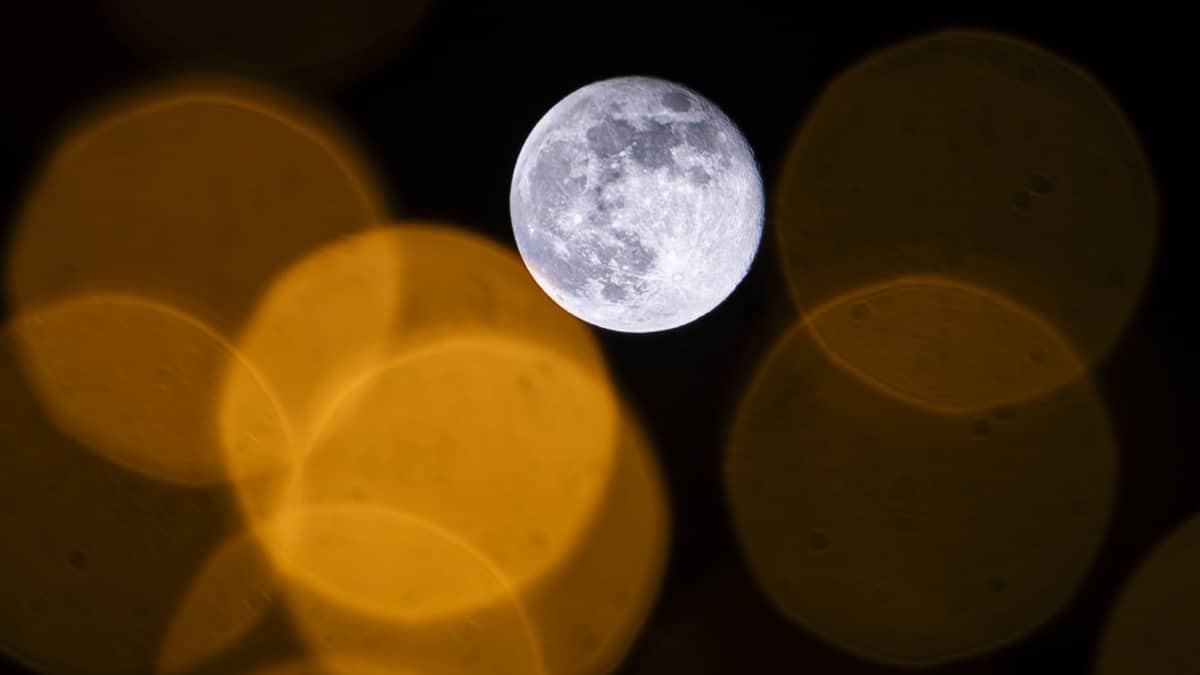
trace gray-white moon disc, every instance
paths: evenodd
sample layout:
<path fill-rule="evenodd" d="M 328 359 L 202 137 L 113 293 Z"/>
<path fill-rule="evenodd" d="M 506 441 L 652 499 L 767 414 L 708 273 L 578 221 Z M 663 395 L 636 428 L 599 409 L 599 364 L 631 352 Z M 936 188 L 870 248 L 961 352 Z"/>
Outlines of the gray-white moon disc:
<path fill-rule="evenodd" d="M 515 238 L 522 258 L 540 287 L 566 311 L 592 324 L 623 332 L 654 332 L 681 326 L 709 312 L 731 293 L 747 272 L 761 240 L 764 206 L 762 182 L 751 149 L 731 120 L 710 101 L 682 85 L 645 77 L 623 77 L 597 82 L 576 90 L 550 109 L 535 126 L 519 153 L 511 185 L 510 206 Z"/>

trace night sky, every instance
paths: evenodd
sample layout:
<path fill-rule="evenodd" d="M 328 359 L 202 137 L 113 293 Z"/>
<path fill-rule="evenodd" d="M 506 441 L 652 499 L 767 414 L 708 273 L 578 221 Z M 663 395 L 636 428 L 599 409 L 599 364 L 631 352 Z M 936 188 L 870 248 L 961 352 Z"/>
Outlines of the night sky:
<path fill-rule="evenodd" d="M 1178 18 L 1150 15 L 1137 5 L 1108 16 L 1077 13 L 1060 18 L 1025 11 L 939 13 L 914 10 L 884 16 L 856 6 L 826 16 L 785 3 L 731 2 L 709 8 L 690 3 L 477 3 L 435 0 L 411 36 L 350 77 L 332 82 L 283 77 L 274 83 L 318 108 L 346 129 L 369 156 L 395 212 L 404 218 L 456 225 L 514 248 L 507 202 L 513 165 L 526 135 L 543 113 L 567 93 L 591 81 L 622 75 L 648 75 L 685 83 L 720 106 L 740 127 L 759 160 L 767 192 L 767 230 L 750 274 L 732 296 L 709 315 L 677 330 L 641 336 L 595 329 L 622 396 L 642 418 L 659 453 L 675 519 L 669 566 L 658 604 L 620 673 L 884 673 L 897 671 L 856 660 L 785 620 L 756 588 L 737 548 L 722 485 L 721 462 L 734 411 L 758 361 L 794 318 L 771 228 L 773 187 L 792 138 L 825 85 L 853 62 L 890 43 L 948 26 L 995 30 L 1029 40 L 1089 70 L 1122 106 L 1144 145 L 1160 196 L 1159 253 L 1141 304 L 1114 352 L 1095 367 L 1094 380 L 1110 414 L 1122 456 L 1116 510 L 1098 561 L 1074 601 L 1061 615 L 1023 640 L 979 659 L 937 669 L 939 673 L 1083 675 L 1088 672 L 1107 611 L 1133 568 L 1167 532 L 1200 509 L 1200 467 L 1193 420 L 1197 403 L 1192 250 L 1188 245 L 1198 214 L 1189 193 L 1196 148 L 1187 55 L 1191 46 Z M 91 104 L 118 89 L 155 78 L 170 69 L 124 41 L 97 7 L 51 8 L 22 3 L 6 9 L 0 30 L 0 78 L 5 94 L 0 120 L 0 213 L 7 228 L 55 135 Z M 0 658 L 0 672 L 25 672 Z"/>

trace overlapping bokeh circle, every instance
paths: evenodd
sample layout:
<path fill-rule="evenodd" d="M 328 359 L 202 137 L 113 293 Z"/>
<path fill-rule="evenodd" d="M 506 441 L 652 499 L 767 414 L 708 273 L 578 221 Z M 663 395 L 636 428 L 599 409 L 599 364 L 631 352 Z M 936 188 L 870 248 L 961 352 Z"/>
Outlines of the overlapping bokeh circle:
<path fill-rule="evenodd" d="M 653 447 L 613 384 L 593 335 L 539 291 L 513 251 L 453 225 L 395 219 L 364 156 L 327 117 L 279 92 L 241 79 L 179 78 L 117 98 L 83 118 L 54 146 L 16 219 L 4 289 L 14 313 L 0 339 L 0 541 L 1 649 L 40 671 L 116 673 L 607 673 L 619 665 L 648 614 L 663 574 L 670 520 Z M 724 476 L 735 532 L 755 582 L 783 616 L 840 649 L 888 666 L 921 667 L 966 659 L 1011 643 L 1046 623 L 1068 604 L 1099 551 L 1111 515 L 1119 463 L 1106 412 L 1091 383 L 1091 370 L 1116 344 L 1135 310 L 1153 261 L 1158 201 L 1137 137 L 1102 86 L 1072 64 L 1018 39 L 974 31 L 947 31 L 891 46 L 848 69 L 825 90 L 796 136 L 776 186 L 772 224 L 798 318 L 760 362 L 732 419 Z M 1187 612 L 1184 596 L 1154 580 L 1179 578 L 1191 558 L 1185 526 L 1151 556 L 1117 605 L 1098 658 L 1100 672 L 1129 671 L 1146 637 Z M 313 65 L 297 54 L 280 69 Z"/>
<path fill-rule="evenodd" d="M 1070 603 L 1101 547 L 1112 511 L 1118 473 L 1117 451 L 1103 403 L 1092 386 L 1092 369 L 1113 347 L 1131 319 L 1150 271 L 1156 242 L 1157 199 L 1147 163 L 1132 128 L 1104 88 L 1078 67 L 1023 40 L 983 31 L 949 30 L 887 46 L 850 67 L 826 86 L 797 133 L 775 184 L 773 222 L 782 270 L 799 317 L 758 364 L 735 415 L 728 442 L 724 482 L 740 547 L 758 586 L 782 616 L 845 652 L 893 667 L 925 667 L 973 658 L 1013 642 L 1046 624 Z"/>
<path fill-rule="evenodd" d="M 16 222 L 5 290 L 16 315 L 5 329 L 0 373 L 5 449 L 0 458 L 5 555 L 0 565 L 0 592 L 11 601 L 0 619 L 0 648 L 33 667 L 58 672 L 223 672 L 603 673 L 617 667 L 649 612 L 664 568 L 669 517 L 653 450 L 611 383 L 591 331 L 555 307 L 533 283 L 514 252 L 454 225 L 393 222 L 363 156 L 324 116 L 268 89 L 236 79 L 177 79 L 119 99 L 79 123 L 51 153 Z"/>

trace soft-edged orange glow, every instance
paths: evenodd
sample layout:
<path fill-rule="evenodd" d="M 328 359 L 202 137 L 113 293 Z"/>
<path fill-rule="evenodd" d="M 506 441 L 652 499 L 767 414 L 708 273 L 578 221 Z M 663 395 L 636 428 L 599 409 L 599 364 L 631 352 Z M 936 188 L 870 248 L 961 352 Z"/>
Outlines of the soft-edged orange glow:
<path fill-rule="evenodd" d="M 165 638 L 158 673 L 219 672 L 242 663 L 233 653 L 251 630 L 274 643 L 287 642 L 276 627 L 263 630 L 264 615 L 278 598 L 293 606 L 302 638 L 317 652 L 312 661 L 288 666 L 318 673 L 372 673 L 371 668 L 394 668 L 404 659 L 378 644 L 355 645 L 348 634 L 322 647 L 318 635 L 322 626 L 374 626 L 371 630 L 402 633 L 413 644 L 428 644 L 448 649 L 444 636 L 491 617 L 496 638 L 477 633 L 485 651 L 501 649 L 486 640 L 507 639 L 526 621 L 531 646 L 539 642 L 547 673 L 590 675 L 611 672 L 627 652 L 657 595 L 669 532 L 665 495 L 652 450 L 633 417 L 626 414 L 621 425 L 616 471 L 603 496 L 603 507 L 567 560 L 536 583 L 518 590 L 470 544 L 431 524 L 399 512 L 353 505 L 297 509 L 251 533 L 230 538 L 209 558 L 180 605 Z M 278 554 L 279 571 L 269 564 L 262 552 L 262 542 Z M 425 670 L 430 673 L 489 672 L 481 660 L 477 671 Z M 258 652 L 240 652 L 242 660 Z"/>
<path fill-rule="evenodd" d="M 1008 644 L 1047 621 L 1070 600 L 1095 556 L 1107 526 L 1115 489 L 1116 455 L 1103 408 L 1084 377 L 1035 397 L 975 414 L 953 415 L 915 407 L 833 364 L 812 337 L 806 323 L 797 323 L 766 357 L 741 403 L 729 441 L 725 480 L 738 537 L 757 582 L 783 614 L 832 643 L 863 658 L 895 666 L 916 667 L 962 659 Z"/>
<path fill-rule="evenodd" d="M 198 667 L 229 651 L 263 620 L 270 607 L 279 599 L 282 586 L 276 571 L 262 551 L 259 538 L 244 530 L 230 535 L 211 554 L 196 573 L 188 591 L 180 600 L 164 636 L 154 672 L 167 675 L 194 671 Z M 211 667 L 201 672 L 211 672 Z"/>
<path fill-rule="evenodd" d="M 331 126 L 282 96 L 239 81 L 219 78 L 192 78 L 152 87 L 113 103 L 81 122 L 58 144 L 32 188 L 15 225 L 8 270 L 8 296 L 14 309 L 25 310 L 56 300 L 98 293 L 125 293 L 161 302 L 197 317 L 221 335 L 235 335 L 267 283 L 286 266 L 315 247 L 381 221 L 385 208 L 368 170 Z"/>
<path fill-rule="evenodd" d="M 130 42 L 157 60 L 233 70 L 269 77 L 302 80 L 307 83 L 332 84 L 359 74 L 384 57 L 416 28 L 430 1 L 423 0 L 309 0 L 298 5 L 294 0 L 177 0 L 167 3 L 150 0 L 102 0 L 119 32 Z"/>
<path fill-rule="evenodd" d="M 1085 374 L 1072 349 L 1051 326 L 1021 306 L 987 290 L 937 277 L 906 277 L 849 293 L 813 310 L 807 321 L 817 343 L 834 362 L 890 394 L 923 408 L 952 413 L 978 412 L 1036 397 Z"/>
<path fill-rule="evenodd" d="M 285 577 L 288 602 L 299 629 L 318 658 L 335 662 L 346 658 L 384 670 L 403 669 L 433 673 L 537 675 L 543 671 L 537 634 L 532 630 L 522 602 L 500 570 L 467 542 L 424 520 L 396 511 L 368 505 L 341 504 L 292 509 L 270 524 L 263 538 L 270 550 L 283 553 L 278 560 Z"/>
<path fill-rule="evenodd" d="M 291 460 L 291 441 L 281 409 L 257 372 L 223 340 L 197 319 L 158 303 L 124 295 L 90 295 L 47 306 L 18 318 L 12 326 L 30 385 L 57 426 L 83 446 L 118 465 L 162 481 L 187 485 L 199 485 L 244 479 L 286 466 Z M 223 379 L 230 370 L 243 380 L 241 405 L 257 414 L 241 418 L 242 438 L 221 437 L 218 414 Z M 227 462 L 227 453 L 237 453 L 237 463 Z"/>
<path fill-rule="evenodd" d="M 393 317 L 395 350 L 410 349 L 449 338 L 483 336 L 515 337 L 556 353 L 574 365 L 607 382 L 608 368 L 589 327 L 563 311 L 538 287 L 515 251 L 481 236 L 452 227 L 410 222 L 385 230 L 385 235 L 401 253 L 401 286 L 404 290 L 403 302 Z"/>
<path fill-rule="evenodd" d="M 665 561 L 668 527 L 665 497 L 652 450 L 632 417 L 625 417 L 617 447 L 617 466 L 613 479 L 606 487 L 601 508 L 567 558 L 531 584 L 512 585 L 498 564 L 488 572 L 475 561 L 475 577 L 451 564 L 454 552 L 472 551 L 472 558 L 483 561 L 483 553 L 435 526 L 395 512 L 356 506 L 324 506 L 314 510 L 287 511 L 288 526 L 274 528 L 275 541 L 269 543 L 287 574 L 298 624 L 321 655 L 326 648 L 345 651 L 345 645 L 320 643 L 332 605 L 359 623 L 406 631 L 445 625 L 478 624 L 478 616 L 491 616 L 499 604 L 513 597 L 521 606 L 549 674 L 594 675 L 611 672 L 624 657 L 655 600 Z"/>
<path fill-rule="evenodd" d="M 295 262 L 266 289 L 238 343 L 239 347 L 270 381 L 285 412 L 297 431 L 300 447 L 309 444 L 317 422 L 342 387 L 388 354 L 404 290 L 401 284 L 404 255 L 387 230 L 372 228 L 356 236 L 330 244 Z M 245 411 L 252 409 L 254 383 L 247 374 L 233 368 L 226 379 L 224 430 L 230 437 L 241 434 Z M 236 456 L 229 457 L 233 465 L 242 461 Z"/>
<path fill-rule="evenodd" d="M 1196 628 L 1200 620 L 1200 522 L 1200 516 L 1193 516 L 1165 537 L 1142 562 L 1117 599 L 1100 640 L 1094 671 L 1095 675 L 1132 675 L 1146 673 L 1161 675 L 1184 675 L 1200 671 L 1200 649 Z"/>
<path fill-rule="evenodd" d="M 489 339 L 451 341 L 407 356 L 368 375 L 350 389 L 333 410 L 320 435 L 298 469 L 289 505 L 352 503 L 382 506 L 421 517 L 477 546 L 521 590 L 560 563 L 575 548 L 598 507 L 615 465 L 617 413 L 611 389 L 553 353 L 494 336 Z M 398 607 L 408 606 L 380 596 L 379 582 L 352 565 L 323 567 L 329 578 L 344 578 L 346 595 L 359 602 L 379 600 Z M 487 602 L 490 598 L 472 593 L 442 597 L 445 602 Z M 357 579 L 369 584 L 365 588 L 352 585 Z"/>
<path fill-rule="evenodd" d="M 567 561 L 522 594 L 534 627 L 541 639 L 543 655 L 549 672 L 564 675 L 603 675 L 614 672 L 627 653 L 655 601 L 664 569 L 670 526 L 666 496 L 653 449 L 632 412 L 625 411 L 618 440 L 617 466 L 603 498 L 603 505 Z"/>
<path fill-rule="evenodd" d="M 320 417 L 347 385 L 363 373 L 408 351 L 448 338 L 476 335 L 518 336 L 549 348 L 603 378 L 607 372 L 595 341 L 585 326 L 556 307 L 537 287 L 513 251 L 466 231 L 444 226 L 407 224 L 396 227 L 377 227 L 312 252 L 278 276 L 264 294 L 250 323 L 237 341 L 240 348 L 270 381 L 304 445 L 310 442 Z M 245 406 L 240 391 L 255 384 L 242 381 L 246 375 L 232 372 L 227 386 L 231 413 Z M 226 424 L 228 433 L 237 433 L 235 424 Z"/>
<path fill-rule="evenodd" d="M 875 53 L 841 74 L 825 89 L 790 148 L 775 191 L 775 225 L 788 284 L 802 313 L 862 287 L 909 275 L 945 275 L 990 289 L 1044 316 L 1078 351 L 1079 359 L 1089 365 L 1109 350 L 1125 327 L 1146 283 L 1156 243 L 1157 200 L 1147 161 L 1130 125 L 1103 87 L 1073 65 L 1026 42 L 984 32 L 952 30 L 910 40 Z"/>
<path fill-rule="evenodd" d="M 473 546 L 443 528 L 397 511 L 353 504 L 289 511 L 272 530 L 270 548 L 278 553 L 281 567 L 307 585 L 363 613 L 410 624 L 436 621 L 459 613 L 463 609 L 487 604 L 499 597 L 511 597 L 511 588 L 503 573 Z"/>
<path fill-rule="evenodd" d="M 236 519 L 227 494 L 217 486 L 184 489 L 125 469 L 103 458 L 57 428 L 27 384 L 15 340 L 7 328 L 0 339 L 0 594 L 5 609 L 0 614 L 0 649 L 39 672 L 125 675 L 153 672 L 161 641 L 177 605 L 208 552 L 219 543 Z"/>
<path fill-rule="evenodd" d="M 356 662 L 354 659 L 342 659 L 334 657 L 327 657 L 322 660 L 297 661 L 255 669 L 251 675 L 441 675 L 437 673 L 424 673 L 414 670 L 392 667 L 375 667 Z"/>
<path fill-rule="evenodd" d="M 341 505 L 292 510 L 256 529 L 228 538 L 205 564 L 179 608 L 164 642 L 157 673 L 243 672 L 271 654 L 284 661 L 306 655 L 304 660 L 277 666 L 285 672 L 347 673 L 401 672 L 470 675 L 474 673 L 541 673 L 537 642 L 519 598 L 493 564 L 460 539 L 409 515 L 368 506 Z M 491 603 L 462 613 L 441 612 L 447 596 L 490 597 Z M 281 568 L 274 567 L 262 554 L 262 543 L 275 550 L 286 549 L 292 554 Z M 345 585 L 370 592 L 359 596 L 360 604 L 346 604 Z M 281 621 L 276 606 L 293 613 L 293 620 Z M 240 649 L 247 641 L 259 648 Z"/>
<path fill-rule="evenodd" d="M 417 224 L 376 228 L 318 249 L 293 265 L 272 282 L 236 344 L 270 384 L 296 433 L 298 452 L 310 446 L 319 423 L 350 385 L 365 374 L 416 350 L 461 337 L 516 339 L 540 346 L 605 384 L 608 371 L 593 337 L 585 325 L 560 310 L 538 288 L 513 251 L 457 228 Z M 238 441 L 251 435 L 244 425 L 255 423 L 270 411 L 255 409 L 257 384 L 247 373 L 232 368 L 224 385 L 221 432 L 229 448 L 230 472 L 237 475 L 245 455 L 236 451 Z M 264 489 L 255 492 L 256 503 L 242 502 L 252 519 L 267 518 L 278 505 L 279 493 Z M 282 473 L 274 486 L 281 489 L 291 478 Z"/>
<path fill-rule="evenodd" d="M 273 662 L 278 672 L 456 675 L 601 675 L 620 663 L 650 611 L 663 573 L 669 528 L 666 498 L 652 449 L 631 412 L 623 411 L 591 331 L 544 296 L 513 250 L 457 229 L 419 224 L 383 228 L 384 204 L 360 158 L 329 126 L 282 97 L 235 80 L 193 77 L 119 100 L 76 126 L 49 156 L 16 221 L 5 289 L 17 315 L 0 348 L 0 429 L 6 440 L 0 458 L 0 595 L 11 609 L 0 615 L 0 649 L 49 672 L 148 673 L 239 672 Z"/>
<path fill-rule="evenodd" d="M 657 593 L 668 533 L 666 502 L 652 454 L 630 416 L 621 413 L 595 340 L 585 326 L 556 307 L 537 287 L 513 251 L 457 229 L 419 224 L 374 228 L 311 253 L 273 280 L 236 344 L 273 388 L 298 437 L 293 464 L 254 486 L 271 485 L 275 498 L 241 502 L 251 520 L 273 533 L 261 542 L 286 579 L 287 601 L 316 654 L 380 653 L 384 663 L 414 665 L 383 649 L 393 632 L 435 631 L 496 610 L 511 595 L 529 610 L 530 629 L 552 673 L 605 673 L 623 658 Z M 247 374 L 232 371 L 224 384 L 223 435 L 243 438 L 242 419 L 255 420 L 253 386 Z M 439 561 L 446 549 L 475 551 L 505 584 L 443 580 L 464 571 Z M 331 620 L 339 638 L 326 638 Z"/>

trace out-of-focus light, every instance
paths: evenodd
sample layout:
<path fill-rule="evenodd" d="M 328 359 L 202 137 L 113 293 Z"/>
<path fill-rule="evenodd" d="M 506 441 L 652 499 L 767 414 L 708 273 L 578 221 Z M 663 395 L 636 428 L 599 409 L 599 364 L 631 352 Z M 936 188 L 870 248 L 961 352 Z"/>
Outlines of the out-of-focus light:
<path fill-rule="evenodd" d="M 1085 374 L 1085 369 L 1069 346 L 1050 325 L 1023 307 L 985 289 L 937 277 L 905 277 L 848 293 L 813 310 L 806 319 L 817 343 L 835 363 L 883 390 L 916 406 L 949 413 L 974 413 L 1035 398 Z"/>
<path fill-rule="evenodd" d="M 953 29 L 890 46 L 848 69 L 827 87 L 794 140 L 776 186 L 774 223 L 781 248 L 781 260 L 794 298 L 802 313 L 859 288 L 906 275 L 943 275 L 981 286 L 1018 301 L 1053 324 L 1089 366 L 1110 349 L 1125 327 L 1146 283 L 1156 244 L 1157 198 L 1146 158 L 1130 124 L 1104 88 L 1072 64 L 1029 43 L 990 33 Z"/>
<path fill-rule="evenodd" d="M 316 247 L 379 222 L 386 213 L 381 195 L 364 163 L 331 124 L 283 96 L 254 85 L 226 78 L 194 77 L 160 84 L 121 98 L 79 122 L 54 148 L 19 214 L 11 243 L 7 280 L 8 299 L 13 310 L 29 310 L 50 302 L 99 293 L 123 293 L 162 302 L 196 317 L 221 335 L 236 335 L 266 284 L 287 265 Z"/>
<path fill-rule="evenodd" d="M 429 675 L 419 671 L 392 666 L 384 667 L 378 667 L 367 665 L 357 662 L 352 658 L 340 658 L 327 656 L 319 660 L 315 658 L 305 661 L 295 661 L 259 668 L 252 671 L 252 675 Z"/>
<path fill-rule="evenodd" d="M 669 529 L 665 495 L 652 450 L 635 419 L 628 411 L 622 419 L 616 471 L 603 496 L 603 506 L 566 560 L 535 583 L 518 589 L 471 545 L 433 525 L 399 512 L 351 504 L 291 511 L 253 532 L 230 538 L 207 560 L 179 607 L 164 640 L 157 673 L 210 672 L 242 666 L 242 660 L 259 658 L 260 652 L 235 647 L 247 640 L 286 643 L 276 627 L 263 629 L 264 615 L 280 601 L 293 608 L 300 636 L 314 660 L 287 666 L 320 673 L 371 673 L 373 668 L 395 668 L 406 660 L 376 644 L 357 645 L 348 634 L 325 644 L 317 633 L 329 626 L 371 626 L 384 633 L 399 631 L 416 643 L 459 652 L 463 646 L 445 642 L 446 633 L 478 629 L 481 619 L 491 617 L 495 639 L 511 640 L 513 631 L 527 621 L 531 644 L 539 644 L 547 673 L 591 675 L 611 672 L 627 652 L 655 600 L 663 572 Z M 272 566 L 262 548 L 263 542 L 280 556 Z M 490 672 L 482 660 L 477 669 L 454 672 Z M 423 570 L 441 579 L 436 584 Z M 442 666 L 454 661 L 445 655 Z"/>
<path fill-rule="evenodd" d="M 458 340 L 407 356 L 366 376 L 346 393 L 334 408 L 316 442 L 300 462 L 288 504 L 308 505 L 346 503 L 370 504 L 413 514 L 470 542 L 498 566 L 520 591 L 559 565 L 579 543 L 611 479 L 617 454 L 617 408 L 609 387 L 551 353 L 497 337 L 484 340 Z M 356 602 L 389 601 L 379 597 L 379 581 L 355 567 L 345 568 L 346 581 L 361 580 L 368 586 L 348 586 L 344 590 Z M 441 602 L 488 602 L 482 595 L 449 593 Z M 336 576 L 336 568 L 314 569 L 313 575 Z"/>
<path fill-rule="evenodd" d="M 231 536 L 208 558 L 181 603 L 165 638 L 156 673 L 245 671 L 270 653 L 281 659 L 310 657 L 287 667 L 323 673 L 390 672 L 459 673 L 540 673 L 538 643 L 522 601 L 501 572 L 471 545 L 443 529 L 398 511 L 355 503 L 291 509 L 254 529 Z M 271 559 L 264 555 L 265 549 L 288 554 Z M 280 609 L 293 617 L 280 622 Z"/>
<path fill-rule="evenodd" d="M 608 372 L 593 336 L 583 324 L 562 312 L 539 290 L 513 251 L 458 228 L 409 222 L 398 226 L 373 228 L 313 251 L 278 275 L 264 292 L 251 320 L 236 341 L 239 347 L 272 384 L 302 443 L 309 443 L 321 415 L 348 384 L 364 372 L 404 353 L 449 338 L 484 335 L 519 336 L 553 351 L 602 379 Z M 227 383 L 232 400 L 237 400 L 243 376 L 234 372 Z"/>
<path fill-rule="evenodd" d="M 296 435 L 297 452 L 302 453 L 312 444 L 319 423 L 349 386 L 365 374 L 416 350 L 460 337 L 519 339 L 547 350 L 599 382 L 608 383 L 607 366 L 588 328 L 556 307 L 535 285 L 514 252 L 479 236 L 451 227 L 411 223 L 399 226 L 373 228 L 310 253 L 273 280 L 235 344 L 273 389 Z M 241 474 L 244 454 L 237 451 L 239 440 L 254 437 L 250 428 L 271 412 L 256 409 L 256 382 L 246 373 L 231 368 L 223 388 L 221 428 L 233 474 Z M 268 517 L 278 505 L 281 492 L 265 487 L 241 503 L 252 520 Z M 273 486 L 281 490 L 291 478 L 285 471 Z"/>
<path fill-rule="evenodd" d="M 101 3 L 109 12 L 115 29 L 150 58 L 169 67 L 177 65 L 211 67 L 314 85 L 334 85 L 360 74 L 387 57 L 417 28 L 430 1 L 424 0 L 177 0 L 168 4 L 151 0 L 105 0 Z"/>
<path fill-rule="evenodd" d="M 112 463 L 58 428 L 26 381 L 25 367 L 12 332 L 8 326 L 0 339 L 0 512 L 0 597 L 4 598 L 0 619 L 0 649 L 38 672 L 82 672 L 117 675 L 153 672 L 163 634 L 201 561 L 221 541 L 235 516 L 227 492 L 216 486 L 187 488 L 162 482 Z"/>
<path fill-rule="evenodd" d="M 1200 605 L 1200 516 L 1194 516 L 1175 529 L 1157 545 L 1141 563 L 1119 596 L 1100 639 L 1095 664 L 1094 675 L 1131 675 L 1145 673 L 1160 675 L 1185 675 L 1200 670 L 1200 652 L 1196 629 Z"/>
<path fill-rule="evenodd" d="M 520 596 L 515 593 L 502 571 L 466 541 L 421 518 L 373 505 L 347 503 L 290 509 L 269 525 L 263 539 L 276 554 L 285 579 L 287 603 L 310 650 L 322 660 L 351 660 L 389 671 L 396 668 L 435 673 L 536 675 L 543 672 L 538 635 L 532 630 Z"/>
<path fill-rule="evenodd" d="M 117 294 L 83 296 L 47 306 L 18 317 L 11 326 L 27 378 L 43 407 L 58 427 L 82 446 L 122 467 L 161 481 L 186 485 L 202 485 L 245 479 L 284 467 L 292 460 L 291 437 L 280 407 L 258 373 L 227 342 L 198 320 L 157 302 Z M 231 370 L 243 381 L 242 404 L 258 412 L 253 419 L 245 419 L 243 439 L 224 439 L 219 432 L 219 414 L 223 380 Z M 238 453 L 237 463 L 227 462 L 227 453 Z M 237 443 L 225 448 L 226 440 Z"/>
<path fill-rule="evenodd" d="M 196 572 L 188 590 L 180 599 L 163 637 L 154 672 L 164 675 L 192 672 L 199 666 L 230 650 L 263 620 L 268 611 L 280 598 L 282 588 L 278 573 L 262 551 L 259 538 L 246 531 L 235 531 L 215 548 Z"/>
<path fill-rule="evenodd" d="M 813 338 L 806 322 L 797 323 L 777 344 L 761 365 L 739 408 L 729 442 L 725 480 L 739 542 L 757 582 L 780 612 L 833 644 L 864 659 L 901 667 L 924 667 L 968 658 L 1008 644 L 1045 623 L 1071 599 L 1096 555 L 1110 518 L 1116 481 L 1116 454 L 1105 412 L 1086 378 L 1075 378 L 1038 396 L 969 414 L 951 414 L 917 406 L 834 364 Z M 869 355 L 890 343 L 883 334 L 878 345 L 863 344 L 858 351 Z M 926 364 L 931 368 L 957 365 L 949 359 Z M 934 381 L 956 382 L 950 375 L 930 375 Z M 957 328 L 931 339 L 954 339 Z"/>
<path fill-rule="evenodd" d="M 623 413 L 617 444 L 616 469 L 602 499 L 602 506 L 569 558 L 538 583 L 524 590 L 523 599 L 539 636 L 548 672 L 565 675 L 605 675 L 614 672 L 627 654 L 655 602 L 662 579 L 670 535 L 670 515 L 655 452 L 632 410 Z"/>
<path fill-rule="evenodd" d="M 329 244 L 296 261 L 271 282 L 237 340 L 239 348 L 271 384 L 287 416 L 296 429 L 299 448 L 309 444 L 320 417 L 347 383 L 388 356 L 406 289 L 402 284 L 404 254 L 387 230 L 372 228 L 354 237 Z M 223 431 L 230 439 L 242 434 L 241 426 L 252 409 L 255 384 L 247 374 L 232 368 L 226 380 Z M 238 465 L 241 458 L 230 456 L 231 464 Z"/>
<path fill-rule="evenodd" d="M 363 664 L 411 664 L 383 648 L 398 632 L 427 639 L 493 610 L 510 595 L 528 612 L 529 628 L 551 673 L 605 673 L 623 658 L 657 594 L 669 532 L 663 487 L 650 449 L 630 413 L 622 414 L 602 356 L 588 328 L 546 299 L 512 251 L 456 228 L 411 224 L 374 228 L 311 253 L 274 279 L 236 343 L 271 386 L 298 436 L 292 464 L 254 487 L 271 486 L 270 499 L 260 489 L 241 503 L 250 522 L 275 534 L 261 537 L 265 552 L 284 574 L 287 602 L 315 654 L 357 654 Z M 455 542 L 493 566 L 505 585 L 435 583 L 429 575 L 453 572 L 453 567 L 429 567 L 428 547 Z M 252 381 L 232 370 L 224 386 L 222 433 L 226 438 L 246 437 L 241 424 L 255 419 Z M 445 535 L 440 539 L 398 537 L 402 522 Z M 327 638 L 331 621 L 341 637 Z"/>

